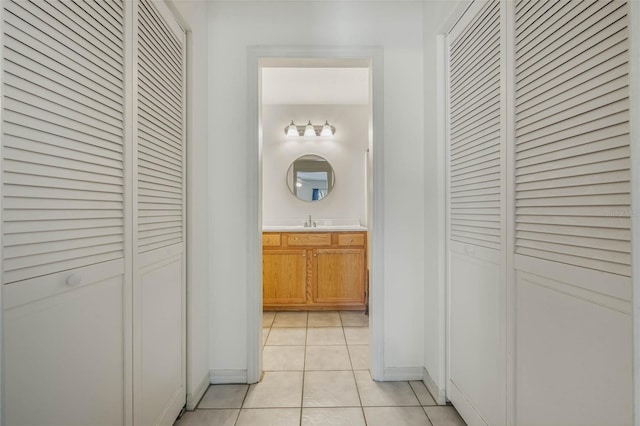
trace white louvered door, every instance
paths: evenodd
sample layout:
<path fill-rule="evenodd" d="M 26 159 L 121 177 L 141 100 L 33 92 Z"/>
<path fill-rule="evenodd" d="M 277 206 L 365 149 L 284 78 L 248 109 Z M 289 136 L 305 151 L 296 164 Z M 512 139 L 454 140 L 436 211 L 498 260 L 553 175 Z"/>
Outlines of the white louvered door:
<path fill-rule="evenodd" d="M 506 423 L 505 324 L 504 190 L 503 154 L 504 148 L 503 64 L 501 18 L 504 6 L 497 2 L 475 2 L 448 36 L 449 111 L 448 183 L 449 263 L 449 303 L 450 307 L 448 397 L 467 420 L 473 424 L 502 424 Z"/>
<path fill-rule="evenodd" d="M 135 6 L 137 25 L 136 49 L 137 67 L 136 143 L 135 170 L 137 184 L 135 188 L 136 210 L 134 229 L 135 241 L 134 250 L 134 423 L 142 425 L 161 424 L 172 424 L 186 401 L 185 331 L 186 327 L 185 300 L 185 196 L 184 101 L 185 35 L 164 3 L 141 0 Z"/>
<path fill-rule="evenodd" d="M 4 422 L 11 425 L 147 425 L 172 424 L 185 403 L 185 235 L 184 122 L 185 34 L 165 4 L 153 1 L 8 1 L 3 1 L 2 168 L 2 251 L 4 386 Z"/>
<path fill-rule="evenodd" d="M 634 82 L 630 77 L 630 3 L 616 0 L 560 1 L 519 0 L 505 3 L 473 3 L 449 33 L 449 197 L 450 363 L 448 396 L 469 424 L 633 424 L 633 409 L 631 245 L 631 175 L 630 94 Z M 499 8 L 504 14 L 501 20 L 495 16 Z"/>
<path fill-rule="evenodd" d="M 516 331 L 515 350 L 515 423 L 522 424 L 633 424 L 632 322 L 631 293 L 631 216 L 629 80 L 629 5 L 626 1 L 600 1 L 552 2 L 518 1 L 515 7 L 515 292 Z"/>
<path fill-rule="evenodd" d="M 71 425 L 110 425 L 130 423 L 130 383 L 126 379 L 125 366 L 131 363 L 131 335 L 126 331 L 131 319 L 125 307 L 131 302 L 131 278 L 126 275 L 125 252 L 131 248 L 126 239 L 125 196 L 126 192 L 125 133 L 124 11 L 122 1 L 95 2 L 3 1 L 3 21 L 2 222 L 4 361 L 4 418 L 6 424 Z"/>

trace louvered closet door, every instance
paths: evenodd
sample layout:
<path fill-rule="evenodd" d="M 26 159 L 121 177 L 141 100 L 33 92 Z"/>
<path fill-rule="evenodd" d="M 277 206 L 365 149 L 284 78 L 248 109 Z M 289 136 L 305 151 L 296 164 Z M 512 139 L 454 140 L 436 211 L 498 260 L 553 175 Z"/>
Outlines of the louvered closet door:
<path fill-rule="evenodd" d="M 449 192 L 449 242 L 450 352 L 450 375 L 447 388 L 449 398 L 470 424 L 505 424 L 505 357 L 504 308 L 505 304 L 504 247 L 504 219 L 503 150 L 504 140 L 502 136 L 503 114 L 501 19 L 503 5 L 498 2 L 476 2 L 467 11 L 448 36 L 449 114 L 448 180 Z"/>
<path fill-rule="evenodd" d="M 6 424 L 71 425 L 111 425 L 127 423 L 126 395 L 131 391 L 123 371 L 131 349 L 125 326 L 128 317 L 124 308 L 129 297 L 131 281 L 124 276 L 125 229 L 124 99 L 123 2 L 112 0 L 99 2 L 41 1 L 2 1 L 3 13 L 2 228 L 2 261 L 4 352 L 4 419 Z"/>
<path fill-rule="evenodd" d="M 134 406 L 135 424 L 172 424 L 186 401 L 185 342 L 185 238 L 184 111 L 185 35 L 164 3 L 144 0 L 136 3 L 137 31 L 137 80 L 136 195 L 137 207 L 134 248 L 134 373 Z"/>
<path fill-rule="evenodd" d="M 516 61 L 515 65 L 516 99 L 515 111 L 516 285 L 517 303 L 516 372 L 517 424 L 632 424 L 631 284 L 629 87 L 628 3 L 619 1 L 551 2 L 520 1 L 516 5 Z"/>

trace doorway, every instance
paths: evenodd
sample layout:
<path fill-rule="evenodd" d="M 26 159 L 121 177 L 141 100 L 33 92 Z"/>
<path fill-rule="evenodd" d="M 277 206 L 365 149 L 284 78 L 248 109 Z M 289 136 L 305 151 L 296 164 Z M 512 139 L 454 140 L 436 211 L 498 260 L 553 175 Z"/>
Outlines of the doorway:
<path fill-rule="evenodd" d="M 382 112 L 380 103 L 382 90 L 382 56 L 378 49 L 351 50 L 347 49 L 281 49 L 255 48 L 249 52 L 249 89 L 251 114 L 257 124 L 249 140 L 249 157 L 256 163 L 249 180 L 252 194 L 252 222 L 255 232 L 250 233 L 250 260 L 255 269 L 250 272 L 248 322 L 248 383 L 256 383 L 262 375 L 262 350 L 264 341 L 262 334 L 263 289 L 262 284 L 262 232 L 270 226 L 329 226 L 327 230 L 342 226 L 359 226 L 365 229 L 362 250 L 368 254 L 362 258 L 363 282 L 368 282 L 368 303 L 371 335 L 370 352 L 372 378 L 379 380 L 383 377 L 382 316 L 382 190 L 382 157 L 374 154 L 381 151 L 382 139 Z M 304 68 L 312 74 L 329 70 L 363 72 L 366 77 L 366 102 L 359 108 L 365 110 L 364 146 L 360 146 L 360 156 L 356 167 L 352 167 L 353 175 L 345 175 L 341 156 L 347 148 L 336 143 L 335 135 L 315 138 L 309 133 L 304 137 L 305 125 L 315 126 L 316 135 L 323 133 L 323 124 L 333 125 L 327 116 L 320 122 L 320 116 L 301 118 L 292 117 L 292 111 L 285 108 L 263 108 L 263 74 L 275 68 L 298 71 Z M 296 184 L 307 185 L 292 178 L 287 189 L 288 167 L 299 157 L 308 163 L 319 157 L 329 157 L 329 164 L 333 161 L 340 175 L 331 169 L 325 175 L 329 176 L 318 191 L 310 191 L 323 195 L 319 201 L 306 202 L 295 199 Z M 355 176 L 361 179 L 362 194 L 355 203 L 357 207 L 343 214 L 331 213 L 330 205 L 341 205 L 340 197 L 348 197 L 347 184 L 356 180 Z M 283 164 L 265 166 L 265 160 L 271 153 L 264 150 L 270 147 L 272 131 L 265 128 L 265 120 L 274 120 L 274 113 L 282 122 L 277 137 L 279 162 Z M 288 197 L 274 203 L 288 203 L 289 211 L 277 218 L 272 207 L 274 200 L 265 200 L 265 185 L 278 186 L 278 197 Z M 288 140 L 285 131 L 292 125 L 298 125 L 299 134 Z M 313 115 L 314 109 L 310 104 L 300 109 L 305 116 Z M 297 96 L 312 98 L 313 82 L 308 82 L 309 92 Z M 340 122 L 347 114 L 344 110 L 331 119 Z M 366 308 L 354 301 L 347 309 Z M 307 251 L 309 256 L 325 255 L 324 252 Z M 310 203 L 318 203 L 318 208 L 310 209 Z M 353 259 L 357 258 L 355 249 L 350 251 Z M 320 103 L 330 104 L 331 99 L 324 99 Z M 308 295 L 301 293 L 299 303 Z M 331 187 L 334 183 L 338 184 L 334 193 Z M 342 130 L 333 128 L 337 135 Z M 344 126 L 342 131 L 348 133 Z M 313 298 L 317 296 L 314 289 Z"/>

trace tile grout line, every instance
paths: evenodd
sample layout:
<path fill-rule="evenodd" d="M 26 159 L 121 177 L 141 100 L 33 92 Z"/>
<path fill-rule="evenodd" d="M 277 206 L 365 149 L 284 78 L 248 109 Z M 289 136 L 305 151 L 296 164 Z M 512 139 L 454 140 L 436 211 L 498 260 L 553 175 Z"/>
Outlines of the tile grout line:
<path fill-rule="evenodd" d="M 248 395 L 249 390 L 251 386 L 252 385 L 247 384 L 247 388 L 243 397 L 243 399 L 240 405 L 240 407 L 234 423 L 234 426 L 237 425 L 239 418 L 244 406 L 244 404 Z"/>
<path fill-rule="evenodd" d="M 309 319 L 309 312 L 306 313 L 307 321 L 305 331 L 305 335 L 303 355 L 302 381 L 301 396 L 300 403 L 299 426 L 303 425 L 302 424 L 304 393 L 305 380 L 306 372 L 306 364 L 307 342 L 308 337 Z"/>
<path fill-rule="evenodd" d="M 355 387 L 356 385 L 356 390 L 360 404 L 360 408 L 365 426 L 367 425 L 367 419 L 365 414 L 359 387 L 355 374 L 355 369 L 354 371 L 353 363 L 351 357 L 351 353 L 344 329 L 344 323 L 342 319 L 342 315 L 340 313 L 340 318 L 344 337 L 350 364 L 351 366 L 351 370 L 354 381 Z"/>

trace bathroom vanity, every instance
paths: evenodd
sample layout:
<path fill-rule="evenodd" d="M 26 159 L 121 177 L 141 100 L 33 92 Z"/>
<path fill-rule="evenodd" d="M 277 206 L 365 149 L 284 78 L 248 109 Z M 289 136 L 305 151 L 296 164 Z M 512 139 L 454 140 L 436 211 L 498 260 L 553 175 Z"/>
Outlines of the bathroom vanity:
<path fill-rule="evenodd" d="M 263 310 L 365 310 L 367 231 L 354 228 L 343 230 L 298 227 L 295 231 L 275 228 L 263 233 Z"/>

